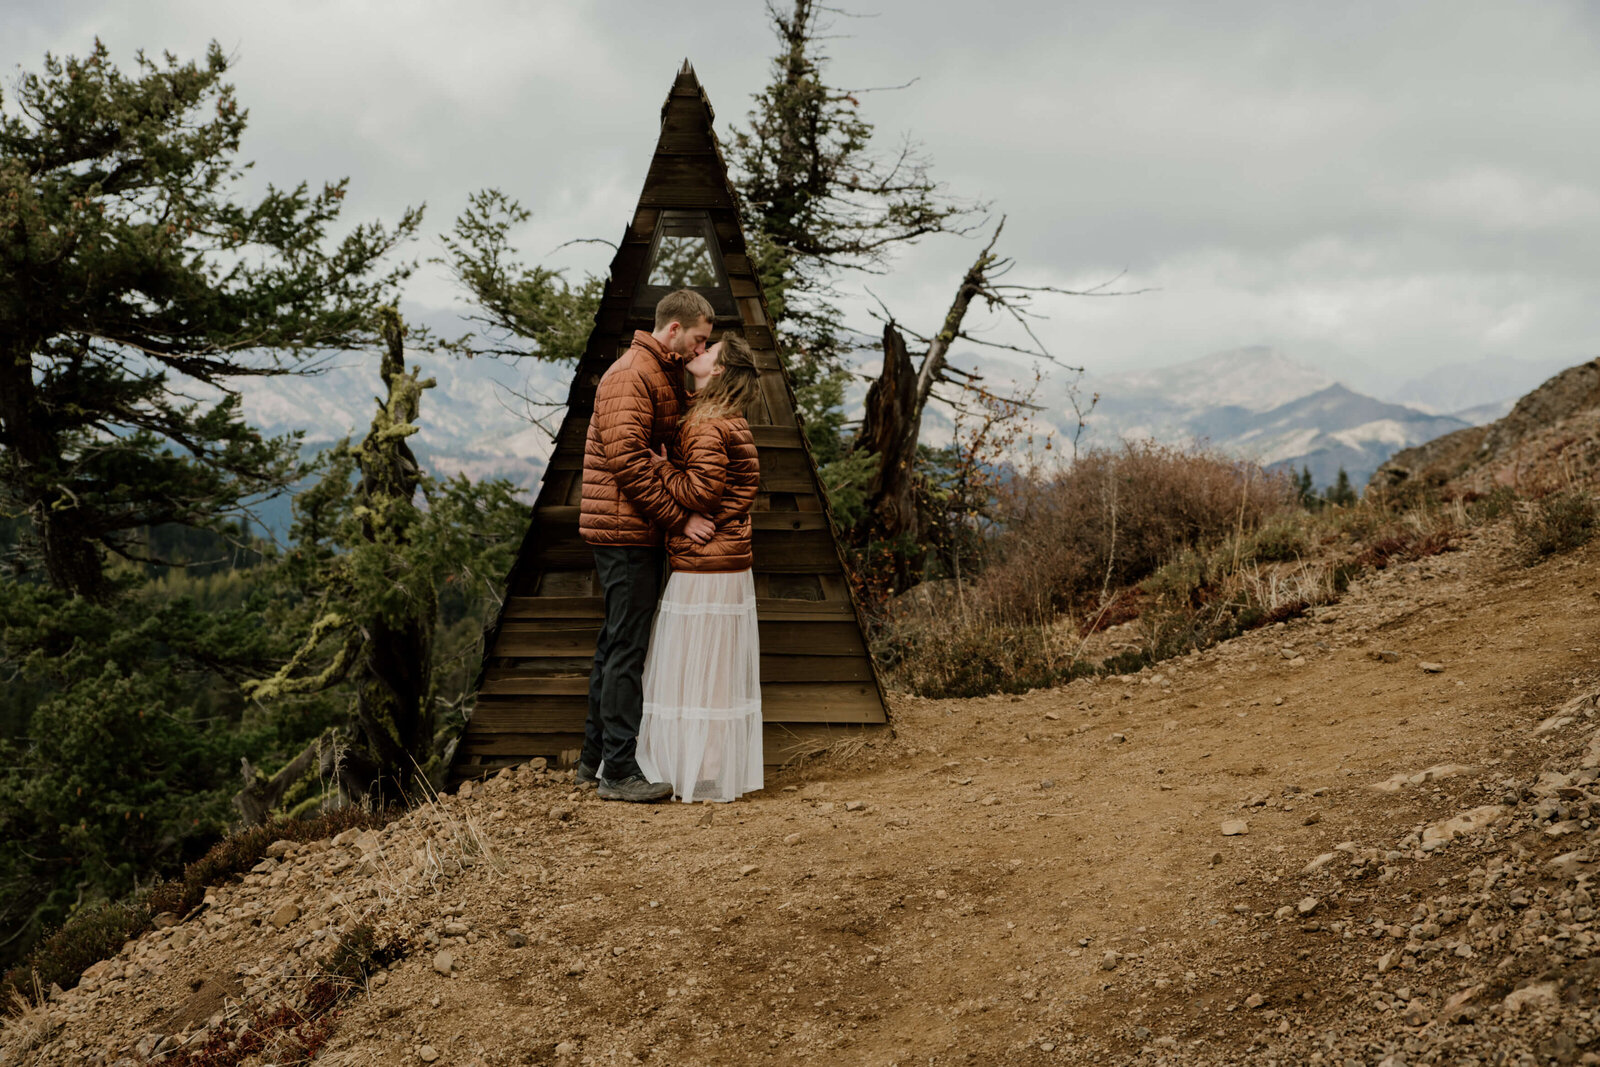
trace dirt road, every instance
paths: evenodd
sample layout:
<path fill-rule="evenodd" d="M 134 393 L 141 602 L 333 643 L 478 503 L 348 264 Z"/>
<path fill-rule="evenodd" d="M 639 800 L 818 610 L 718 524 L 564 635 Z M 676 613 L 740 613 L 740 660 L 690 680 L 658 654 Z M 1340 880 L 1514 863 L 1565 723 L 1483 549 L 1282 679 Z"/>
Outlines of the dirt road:
<path fill-rule="evenodd" d="M 105 1061 L 187 1041 L 226 1010 L 287 997 L 326 954 L 334 933 L 366 920 L 407 943 L 407 955 L 346 1005 L 318 1063 L 868 1064 L 1196 1062 L 1411 1062 L 1496 1048 L 1577 1063 L 1591 1032 L 1593 998 L 1570 973 L 1588 955 L 1587 874 L 1563 879 L 1542 865 L 1589 838 L 1583 747 L 1596 723 L 1592 702 L 1573 701 L 1570 723 L 1534 730 L 1565 704 L 1600 687 L 1600 554 L 1592 549 L 1530 570 L 1513 565 L 1491 534 L 1456 551 L 1358 582 L 1341 604 L 1130 678 L 1086 681 L 1021 697 L 893 703 L 895 738 L 784 772 L 762 793 L 733 805 L 639 807 L 602 803 L 560 774 L 523 771 L 418 812 L 367 839 L 289 849 L 280 865 L 215 894 L 204 915 L 150 936 L 50 1008 L 56 1021 L 28 1054 L 42 1062 Z M 1542 975 L 1555 983 L 1555 1002 L 1506 1007 L 1505 998 Z M 1481 820 L 1440 845 L 1424 828 L 1476 808 Z M 1561 785 L 1539 792 L 1540 772 L 1571 769 Z M 1572 1044 L 1539 1049 L 1560 1029 Z M 1568 814 L 1569 833 L 1546 832 Z"/>

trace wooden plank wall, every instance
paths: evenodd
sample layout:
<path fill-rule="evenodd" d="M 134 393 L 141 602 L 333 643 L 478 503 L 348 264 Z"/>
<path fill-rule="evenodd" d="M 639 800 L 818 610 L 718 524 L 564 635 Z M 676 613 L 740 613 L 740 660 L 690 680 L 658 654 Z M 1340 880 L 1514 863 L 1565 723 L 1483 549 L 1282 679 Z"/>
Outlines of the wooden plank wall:
<path fill-rule="evenodd" d="M 712 110 L 687 63 L 663 106 L 661 134 L 637 209 L 618 249 L 586 353 L 576 371 L 565 414 L 512 575 L 503 612 L 486 636 L 488 649 L 474 712 L 451 765 L 457 780 L 540 755 L 571 763 L 581 746 L 589 673 L 603 609 L 591 552 L 577 534 L 584 444 L 599 377 L 630 343 L 634 329 L 651 329 L 654 322 L 632 309 L 635 287 L 644 268 L 662 209 L 709 211 L 739 316 L 716 324 L 719 330 L 741 332 L 755 351 L 762 371 L 763 399 L 749 414 L 760 459 L 762 484 L 753 510 L 755 574 L 760 632 L 765 757 L 776 765 L 850 735 L 883 728 L 887 720 L 882 690 L 864 642 L 861 621 L 844 573 L 812 459 L 796 418 L 793 394 L 778 354 L 765 299 L 748 256 L 726 170 L 712 132 Z"/>

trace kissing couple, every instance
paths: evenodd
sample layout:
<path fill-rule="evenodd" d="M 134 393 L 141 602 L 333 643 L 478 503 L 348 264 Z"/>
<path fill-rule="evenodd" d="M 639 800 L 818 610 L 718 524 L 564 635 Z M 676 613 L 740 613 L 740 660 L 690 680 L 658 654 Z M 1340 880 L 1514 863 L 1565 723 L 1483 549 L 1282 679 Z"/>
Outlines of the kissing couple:
<path fill-rule="evenodd" d="M 758 457 L 745 411 L 760 395 L 759 370 L 744 338 L 726 332 L 711 346 L 714 312 L 706 297 L 685 288 L 668 294 L 656 306 L 653 332 L 635 331 L 630 348 L 605 372 L 599 383 L 586 438 L 580 516 L 580 536 L 592 547 L 605 612 L 591 671 L 584 742 L 575 775 L 579 783 L 596 782 L 602 799 L 645 803 L 667 799 L 730 801 L 763 785 L 759 642 L 752 567 L 751 509 L 760 483 Z M 663 591 L 661 578 L 666 563 L 672 569 Z"/>

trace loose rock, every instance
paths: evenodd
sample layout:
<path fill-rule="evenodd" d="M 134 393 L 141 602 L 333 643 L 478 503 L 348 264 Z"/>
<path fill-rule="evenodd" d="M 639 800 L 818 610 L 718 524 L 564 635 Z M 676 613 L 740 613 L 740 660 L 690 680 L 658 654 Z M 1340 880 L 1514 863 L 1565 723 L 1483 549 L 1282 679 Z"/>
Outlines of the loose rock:
<path fill-rule="evenodd" d="M 1473 809 L 1447 820 L 1443 820 L 1425 827 L 1422 836 L 1423 849 L 1430 851 L 1464 834 L 1481 831 L 1505 813 L 1505 807 L 1498 805 L 1488 805 Z"/>
<path fill-rule="evenodd" d="M 1510 993 L 1502 1000 L 1502 1006 L 1507 1013 L 1515 1015 L 1525 1009 L 1529 1009 L 1541 1011 L 1554 1009 L 1560 1004 L 1556 984 L 1552 980 L 1533 983 Z"/>

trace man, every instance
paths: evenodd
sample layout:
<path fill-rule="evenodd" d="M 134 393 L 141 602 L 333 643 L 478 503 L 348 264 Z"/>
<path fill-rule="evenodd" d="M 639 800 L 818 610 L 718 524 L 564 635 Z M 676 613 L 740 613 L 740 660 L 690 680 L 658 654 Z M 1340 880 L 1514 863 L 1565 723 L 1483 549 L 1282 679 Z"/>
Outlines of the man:
<path fill-rule="evenodd" d="M 651 449 L 662 446 L 675 450 L 679 418 L 686 401 L 683 383 L 683 363 L 703 352 L 712 329 L 713 308 L 703 296 L 689 289 L 669 293 L 657 306 L 654 332 L 635 331 L 631 347 L 601 377 L 586 440 L 579 533 L 592 548 L 604 599 L 604 618 L 591 673 L 584 744 L 575 777 L 581 783 L 598 781 L 599 796 L 610 801 L 654 802 L 671 796 L 671 784 L 650 782 L 640 771 L 634 755 L 642 713 L 642 674 L 650 631 L 662 584 L 664 532 L 681 532 L 699 544 L 708 541 L 716 528 L 708 516 L 687 512 L 670 497 L 652 462 Z"/>

